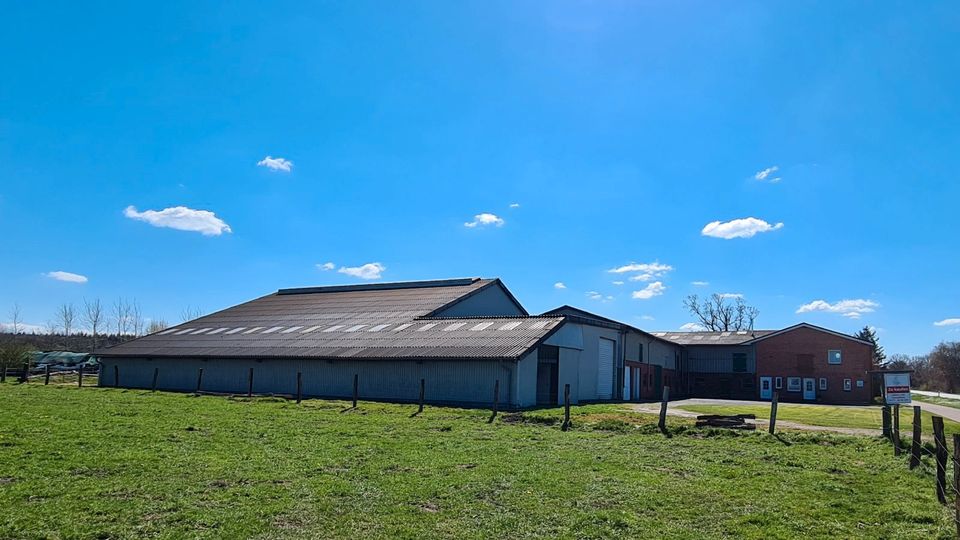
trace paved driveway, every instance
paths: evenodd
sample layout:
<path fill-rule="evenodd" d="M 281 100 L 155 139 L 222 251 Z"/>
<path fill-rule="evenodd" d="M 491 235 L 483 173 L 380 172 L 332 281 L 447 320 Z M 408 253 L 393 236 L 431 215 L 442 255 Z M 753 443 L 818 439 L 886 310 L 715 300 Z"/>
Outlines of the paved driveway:
<path fill-rule="evenodd" d="M 912 403 L 921 407 L 921 409 L 930 413 L 956 422 L 960 422 L 960 409 L 951 407 L 914 400 Z"/>

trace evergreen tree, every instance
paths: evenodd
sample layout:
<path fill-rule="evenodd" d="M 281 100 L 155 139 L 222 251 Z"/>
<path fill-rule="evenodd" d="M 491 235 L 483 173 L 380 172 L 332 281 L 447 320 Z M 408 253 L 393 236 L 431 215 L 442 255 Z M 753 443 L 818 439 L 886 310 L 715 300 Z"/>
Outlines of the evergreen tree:
<path fill-rule="evenodd" d="M 879 345 L 878 338 L 874 329 L 866 325 L 865 327 L 853 336 L 857 338 L 869 342 L 873 344 L 874 352 L 873 358 L 874 364 L 878 367 L 882 367 L 885 365 L 886 357 L 883 347 Z"/>

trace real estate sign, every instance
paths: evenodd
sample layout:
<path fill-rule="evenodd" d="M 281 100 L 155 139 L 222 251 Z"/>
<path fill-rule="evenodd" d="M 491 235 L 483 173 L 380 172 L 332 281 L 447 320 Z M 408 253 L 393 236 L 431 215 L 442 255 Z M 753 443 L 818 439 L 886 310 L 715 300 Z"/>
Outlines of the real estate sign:
<path fill-rule="evenodd" d="M 910 373 L 884 373 L 884 389 L 885 403 L 890 405 L 899 404 L 911 404 L 910 383 Z"/>

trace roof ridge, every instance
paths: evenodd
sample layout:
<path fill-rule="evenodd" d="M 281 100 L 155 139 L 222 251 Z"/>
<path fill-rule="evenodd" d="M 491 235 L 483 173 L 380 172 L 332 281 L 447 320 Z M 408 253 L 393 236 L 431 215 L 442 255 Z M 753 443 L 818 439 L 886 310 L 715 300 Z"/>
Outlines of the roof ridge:
<path fill-rule="evenodd" d="M 478 277 L 460 278 L 394 282 L 370 283 L 363 283 L 348 285 L 337 285 L 278 289 L 277 295 L 310 294 L 317 293 L 386 290 L 463 286 L 471 285 L 483 279 Z"/>
<path fill-rule="evenodd" d="M 427 315 L 414 317 L 413 320 L 452 320 L 463 319 L 467 320 L 488 319 L 562 319 L 566 317 L 565 315 L 499 315 L 483 316 L 479 315 L 473 316 L 450 316 L 446 317 L 440 316 L 431 316 Z"/>

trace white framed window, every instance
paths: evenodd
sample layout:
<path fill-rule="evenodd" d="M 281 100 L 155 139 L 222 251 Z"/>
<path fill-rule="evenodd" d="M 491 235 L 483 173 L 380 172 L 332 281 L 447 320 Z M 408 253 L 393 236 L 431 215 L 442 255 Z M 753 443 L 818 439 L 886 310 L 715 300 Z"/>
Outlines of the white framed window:
<path fill-rule="evenodd" d="M 783 377 L 777 376 L 779 377 L 775 377 L 775 388 L 778 389 L 782 389 L 783 387 Z"/>
<path fill-rule="evenodd" d="M 819 388 L 822 392 L 823 391 L 827 390 L 827 379 L 823 377 L 822 377 L 820 378 L 819 379 Z"/>
<path fill-rule="evenodd" d="M 843 390 L 846 391 L 851 391 L 852 386 L 852 382 L 851 379 L 844 379 L 843 382 Z"/>
<path fill-rule="evenodd" d="M 864 381 L 862 380 L 857 380 L 856 383 L 857 388 L 863 388 L 864 386 Z"/>
<path fill-rule="evenodd" d="M 836 364 L 838 365 L 842 363 L 842 354 L 840 350 L 828 350 L 828 364 Z"/>
<path fill-rule="evenodd" d="M 787 377 L 787 390 L 790 392 L 797 392 L 801 391 L 801 377 Z"/>

